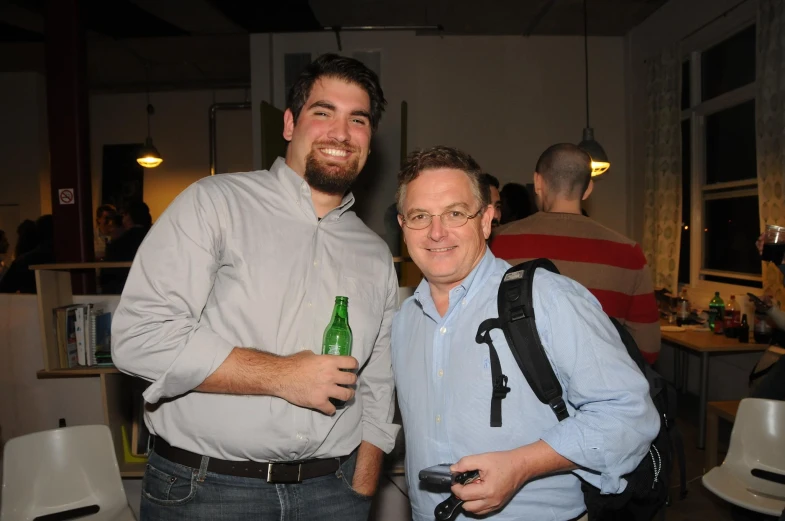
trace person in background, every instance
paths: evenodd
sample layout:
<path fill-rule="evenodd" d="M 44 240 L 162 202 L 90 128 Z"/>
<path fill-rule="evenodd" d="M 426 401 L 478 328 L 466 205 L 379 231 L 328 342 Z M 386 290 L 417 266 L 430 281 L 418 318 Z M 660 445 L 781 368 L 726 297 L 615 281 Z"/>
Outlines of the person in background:
<path fill-rule="evenodd" d="M 489 186 L 491 206 L 493 207 L 493 213 L 492 228 L 496 228 L 500 224 L 502 215 L 502 209 L 500 191 L 500 183 L 496 177 L 488 173 L 483 173 L 481 177 L 481 182 Z"/>
<path fill-rule="evenodd" d="M 754 398 L 785 400 L 785 356 L 781 356 L 769 369 L 758 385 L 756 385 L 750 396 Z M 755 301 L 756 313 L 769 316 L 774 324 L 780 331 L 785 332 L 785 313 L 777 306 L 773 304 L 771 295 L 765 295 L 762 299 L 762 304 Z M 755 243 L 760 255 L 763 255 L 763 249 L 765 234 L 762 234 Z M 785 257 L 777 268 L 785 275 Z"/>
<path fill-rule="evenodd" d="M 113 216 L 112 221 L 112 233 L 109 242 L 115 241 L 117 239 L 126 231 L 123 222 L 123 215 L 118 213 Z"/>
<path fill-rule="evenodd" d="M 51 214 L 40 216 L 34 223 L 35 229 L 23 231 L 19 238 L 34 236 L 38 239 L 33 248 L 16 257 L 0 281 L 0 293 L 36 293 L 36 287 L 35 272 L 29 269 L 32 265 L 55 263 L 54 248 L 54 231 L 53 218 Z"/>
<path fill-rule="evenodd" d="M 524 185 L 516 183 L 506 183 L 500 192 L 501 206 L 501 213 L 500 224 L 505 224 L 526 218 L 536 211 L 533 208 L 529 191 Z"/>
<path fill-rule="evenodd" d="M 152 218 L 147 204 L 141 201 L 134 201 L 128 205 L 122 215 L 123 232 L 119 237 L 108 244 L 106 251 L 106 261 L 132 261 L 138 249 L 152 225 Z"/>
<path fill-rule="evenodd" d="M 17 226 L 17 239 L 14 254 L 14 259 L 18 258 L 35 248 L 39 242 L 37 227 L 35 221 L 29 219 L 25 219 Z"/>
<path fill-rule="evenodd" d="M 133 261 L 137 251 L 152 225 L 152 218 L 147 204 L 141 201 L 130 202 L 122 214 L 122 234 L 107 244 L 104 260 L 108 262 L 128 262 Z M 99 280 L 102 294 L 121 294 L 129 273 L 129 268 L 102 268 L 99 276 Z"/>
<path fill-rule="evenodd" d="M 116 214 L 116 208 L 110 204 L 105 204 L 98 207 L 96 211 L 96 227 L 94 231 L 94 246 L 95 258 L 98 262 L 105 259 L 107 245 L 111 242 L 114 229 L 114 218 Z"/>
<path fill-rule="evenodd" d="M 491 231 L 492 209 L 487 185 L 480 181 L 480 168 L 471 156 L 451 147 L 436 147 L 411 153 L 398 176 L 399 221 L 412 259 L 425 276 L 412 297 L 405 300 L 393 322 L 392 341 L 393 365 L 407 448 L 406 473 L 414 521 L 432 521 L 436 505 L 447 498 L 448 494 L 419 486 L 418 473 L 422 468 L 453 461 L 452 472 L 479 470 L 480 480 L 466 486 L 454 485 L 451 491 L 464 502 L 463 510 L 479 516 L 493 513 L 496 520 L 578 519 L 586 510 L 579 476 L 607 493 L 620 493 L 626 484 L 621 477 L 636 467 L 659 430 L 659 416 L 649 396 L 649 384 L 628 355 L 615 329 L 595 298 L 583 286 L 563 276 L 540 270 L 533 277 L 533 305 L 537 328 L 545 350 L 562 385 L 570 417 L 560 422 L 549 406 L 540 402 L 529 386 L 501 332 L 493 336 L 502 370 L 509 378 L 510 394 L 504 399 L 504 421 L 500 427 L 489 426 L 492 386 L 488 347 L 474 341 L 479 326 L 485 319 L 498 316 L 497 295 L 502 278 L 510 265 L 494 256 L 485 243 Z"/>
<path fill-rule="evenodd" d="M 11 261 L 7 258 L 7 254 L 10 247 L 10 244 L 4 230 L 0 230 L 0 281 L 7 270 L 9 266 Z"/>
<path fill-rule="evenodd" d="M 296 80 L 287 97 L 283 137 L 289 142 L 285 158 L 278 158 L 270 170 L 205 177 L 185 189 L 157 220 L 140 247 L 112 321 L 112 359 L 121 371 L 151 381 L 143 396 L 150 405 L 144 419 L 155 439 L 143 482 L 141 519 L 237 520 L 274 519 L 365 521 L 378 485 L 384 452 L 391 452 L 399 427 L 393 424 L 394 394 L 389 345 L 391 320 L 397 306 L 397 280 L 388 246 L 351 211 L 355 199 L 349 189 L 367 162 L 372 138 L 386 103 L 377 75 L 357 60 L 326 53 L 311 63 Z M 321 355 L 323 332 L 330 320 L 336 296 L 347 296 L 353 343 L 351 356 Z M 346 406 L 338 411 L 329 399 L 346 400 Z"/>
<path fill-rule="evenodd" d="M 621 322 L 632 335 L 646 360 L 652 365 L 656 360 L 661 347 L 660 340 L 659 314 L 654 293 L 652 277 L 642 250 L 637 243 L 581 214 L 581 202 L 590 196 L 592 189 L 590 157 L 575 145 L 567 143 L 550 146 L 538 159 L 534 175 L 534 184 L 537 207 L 540 211 L 525 219 L 500 227 L 494 237 L 491 247 L 495 255 L 513 264 L 540 257 L 551 259 L 562 273 L 589 289 L 600 302 L 604 311 Z"/>

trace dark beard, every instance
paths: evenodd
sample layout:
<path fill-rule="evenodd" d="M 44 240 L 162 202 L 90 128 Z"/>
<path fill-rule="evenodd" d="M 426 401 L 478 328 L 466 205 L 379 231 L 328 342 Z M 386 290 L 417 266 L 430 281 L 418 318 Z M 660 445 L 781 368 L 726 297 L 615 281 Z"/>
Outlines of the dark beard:
<path fill-rule="evenodd" d="M 304 178 L 311 188 L 323 193 L 331 195 L 342 195 L 347 192 L 359 174 L 359 159 L 356 158 L 344 167 L 321 162 L 316 159 L 313 152 L 307 155 Z"/>

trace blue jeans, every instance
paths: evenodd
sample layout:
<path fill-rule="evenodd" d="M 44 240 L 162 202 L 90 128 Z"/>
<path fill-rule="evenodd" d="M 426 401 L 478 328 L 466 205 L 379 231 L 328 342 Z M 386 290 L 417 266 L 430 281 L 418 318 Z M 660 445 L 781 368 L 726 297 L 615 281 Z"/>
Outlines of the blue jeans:
<path fill-rule="evenodd" d="M 262 479 L 229 476 L 206 471 L 208 458 L 202 458 L 202 469 L 196 469 L 177 464 L 161 457 L 153 451 L 150 455 L 142 483 L 141 504 L 140 512 L 142 521 L 205 520 L 348 521 L 367 521 L 372 498 L 358 494 L 351 487 L 356 458 L 356 453 L 343 464 L 337 472 L 320 477 L 309 479 L 297 484 L 271 484 Z"/>

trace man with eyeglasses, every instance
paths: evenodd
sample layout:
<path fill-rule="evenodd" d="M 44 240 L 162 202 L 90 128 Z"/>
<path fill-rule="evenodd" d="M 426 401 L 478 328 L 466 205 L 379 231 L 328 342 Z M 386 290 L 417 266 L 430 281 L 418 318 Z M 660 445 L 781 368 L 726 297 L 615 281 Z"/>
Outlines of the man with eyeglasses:
<path fill-rule="evenodd" d="M 493 216 L 488 187 L 481 180 L 481 169 L 469 155 L 452 148 L 440 146 L 412 153 L 399 174 L 397 198 L 400 223 L 410 256 L 425 276 L 413 296 L 406 300 L 393 321 L 392 340 L 393 367 L 407 445 L 406 472 L 414 521 L 432 521 L 435 507 L 449 496 L 447 491 L 420 487 L 418 476 L 420 469 L 451 461 L 453 472 L 479 470 L 480 480 L 467 485 L 454 485 L 451 492 L 464 501 L 463 510 L 478 515 L 493 513 L 493 520 L 531 519 L 564 521 L 584 518 L 585 509 L 579 476 L 606 493 L 619 493 L 627 486 L 622 476 L 635 468 L 659 430 L 659 418 L 648 394 L 648 383 L 627 354 L 616 330 L 588 290 L 568 278 L 539 270 L 534 278 L 533 297 L 536 322 L 542 342 L 562 386 L 570 417 L 559 423 L 552 411 L 538 400 L 521 373 L 500 329 L 492 333 L 503 371 L 509 378 L 503 426 L 490 428 L 491 371 L 488 346 L 474 341 L 480 322 L 497 315 L 497 291 L 509 264 L 495 257 L 486 246 Z"/>

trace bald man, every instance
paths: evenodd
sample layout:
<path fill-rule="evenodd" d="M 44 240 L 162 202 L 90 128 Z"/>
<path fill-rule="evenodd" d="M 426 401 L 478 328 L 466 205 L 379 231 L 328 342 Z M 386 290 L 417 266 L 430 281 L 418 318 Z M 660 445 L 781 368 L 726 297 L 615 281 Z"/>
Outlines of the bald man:
<path fill-rule="evenodd" d="M 534 175 L 535 197 L 539 212 L 527 218 L 499 227 L 495 233 L 491 248 L 496 256 L 515 264 L 531 259 L 543 257 L 553 260 L 562 274 L 582 284 L 597 298 L 607 314 L 618 319 L 631 333 L 646 360 L 651 364 L 655 362 L 660 350 L 659 314 L 654 295 L 652 278 L 641 248 L 637 243 L 583 215 L 580 203 L 588 198 L 593 188 L 590 156 L 576 145 L 564 143 L 551 146 L 538 159 Z"/>

